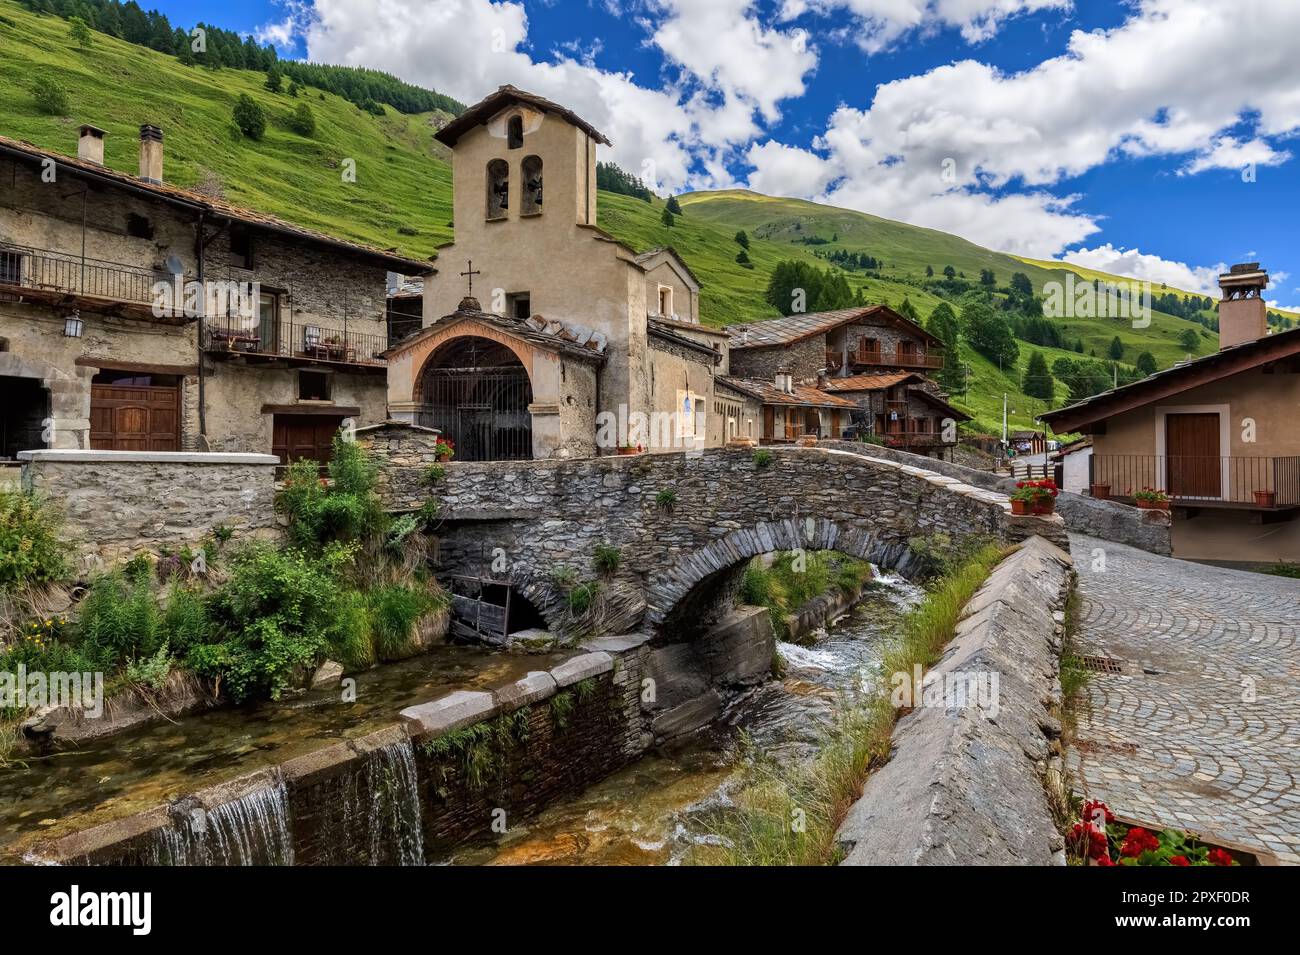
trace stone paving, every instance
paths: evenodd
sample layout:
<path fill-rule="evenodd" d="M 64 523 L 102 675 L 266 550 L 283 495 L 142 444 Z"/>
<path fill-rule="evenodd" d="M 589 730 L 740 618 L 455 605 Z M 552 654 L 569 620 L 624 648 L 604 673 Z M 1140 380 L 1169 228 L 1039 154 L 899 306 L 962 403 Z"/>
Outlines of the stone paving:
<path fill-rule="evenodd" d="M 1300 864 L 1300 585 L 1298 581 L 1162 558 L 1127 546 L 1080 536 L 1071 536 L 1081 602 L 1076 652 L 1124 660 L 1126 674 L 1096 673 L 1090 682 L 1071 760 L 1076 789 L 1090 797 L 1101 798 L 1120 815 L 1197 832 L 1269 851 L 1285 863 Z"/>

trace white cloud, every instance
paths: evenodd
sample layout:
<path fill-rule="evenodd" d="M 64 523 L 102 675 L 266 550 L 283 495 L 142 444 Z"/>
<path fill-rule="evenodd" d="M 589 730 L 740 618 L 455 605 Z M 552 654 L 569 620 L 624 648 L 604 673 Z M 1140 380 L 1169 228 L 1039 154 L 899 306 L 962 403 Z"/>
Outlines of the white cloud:
<path fill-rule="evenodd" d="M 1244 171 L 1247 167 L 1280 165 L 1291 158 L 1290 152 L 1277 152 L 1266 142 L 1258 138 L 1247 141 L 1242 141 L 1229 136 L 1215 138 L 1210 146 L 1200 152 L 1180 171 L 1179 175 L 1192 175 L 1212 169 L 1224 169 Z"/>
<path fill-rule="evenodd" d="M 1122 249 L 1109 243 L 1092 249 L 1080 249 L 1062 255 L 1060 260 L 1087 268 L 1127 277 L 1188 292 L 1218 297 L 1218 276 L 1227 271 L 1227 264 L 1221 262 L 1211 266 L 1192 266 L 1185 263 L 1167 260 L 1153 254 L 1143 253 L 1138 249 Z"/>
<path fill-rule="evenodd" d="M 880 85 L 869 109 L 839 108 L 803 158 L 784 150 L 750 149 L 758 181 L 796 185 L 819 178 L 832 186 L 814 198 L 957 233 L 982 245 L 1049 258 L 1099 230 L 1094 218 L 1046 190 L 1100 165 L 1131 155 L 1192 155 L 1186 175 L 1243 159 L 1269 163 L 1286 161 L 1261 138 L 1300 129 L 1300 58 L 1294 57 L 1291 38 L 1300 34 L 1300 4 L 1287 0 L 1140 0 L 1126 23 L 1108 31 L 1073 32 L 1066 53 L 1013 75 L 969 59 Z M 1257 130 L 1248 142 L 1227 135 L 1248 116 Z M 878 0 L 843 0 L 875 8 Z M 809 172 L 818 162 L 823 167 L 815 178 Z M 969 0 L 967 14 L 980 5 Z"/>
<path fill-rule="evenodd" d="M 791 20 L 810 12 L 826 15 L 842 9 L 855 18 L 854 40 L 865 52 L 876 53 L 891 46 L 902 37 L 916 29 L 957 28 L 968 43 L 979 43 L 994 36 L 1002 22 L 1014 16 L 1046 10 L 1069 10 L 1073 0 L 784 0 L 781 10 L 782 19 Z"/>

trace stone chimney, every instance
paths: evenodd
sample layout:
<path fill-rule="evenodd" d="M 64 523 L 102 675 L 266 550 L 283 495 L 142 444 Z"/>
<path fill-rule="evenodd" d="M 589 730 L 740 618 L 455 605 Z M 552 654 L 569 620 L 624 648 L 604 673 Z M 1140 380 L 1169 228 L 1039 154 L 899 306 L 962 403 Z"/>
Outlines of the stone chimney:
<path fill-rule="evenodd" d="M 163 180 L 163 132 L 159 127 L 149 124 L 140 126 L 139 178 L 153 184 L 161 184 Z"/>
<path fill-rule="evenodd" d="M 97 164 L 102 166 L 104 161 L 104 140 L 106 135 L 105 131 L 89 124 L 82 124 L 79 130 L 78 150 L 77 155 L 79 159 Z"/>
<path fill-rule="evenodd" d="M 1263 294 L 1270 281 L 1267 272 L 1261 269 L 1259 263 L 1246 263 L 1231 266 L 1229 272 L 1220 276 L 1219 280 L 1222 296 L 1219 306 L 1219 332 L 1221 349 L 1262 338 L 1268 333 L 1267 318 L 1267 309 Z"/>
<path fill-rule="evenodd" d="M 793 375 L 790 371 L 776 371 L 774 383 L 776 389 L 785 394 L 794 394 Z"/>

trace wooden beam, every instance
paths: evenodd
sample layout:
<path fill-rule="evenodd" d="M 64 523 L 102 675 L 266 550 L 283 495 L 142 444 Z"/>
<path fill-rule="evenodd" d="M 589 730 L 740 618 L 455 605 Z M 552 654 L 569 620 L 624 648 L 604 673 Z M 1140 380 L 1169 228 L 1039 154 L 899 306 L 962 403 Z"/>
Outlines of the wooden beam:
<path fill-rule="evenodd" d="M 327 416 L 358 417 L 361 413 L 361 408 L 354 406 L 343 406 L 308 404 L 264 404 L 261 409 L 261 414 L 329 415 Z"/>
<path fill-rule="evenodd" d="M 114 358 L 90 356 L 78 356 L 73 363 L 77 366 L 118 371 L 134 372 L 142 374 L 162 374 L 182 376 L 196 376 L 198 372 L 198 365 L 175 365 L 121 361 Z"/>

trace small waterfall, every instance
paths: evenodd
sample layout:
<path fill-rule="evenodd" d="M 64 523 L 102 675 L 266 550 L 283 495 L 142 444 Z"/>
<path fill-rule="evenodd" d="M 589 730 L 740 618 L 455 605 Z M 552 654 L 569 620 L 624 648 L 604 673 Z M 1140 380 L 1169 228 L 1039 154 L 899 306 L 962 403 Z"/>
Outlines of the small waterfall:
<path fill-rule="evenodd" d="M 343 789 L 341 825 L 345 834 L 357 832 L 356 844 L 362 858 L 349 861 L 373 865 L 394 864 L 404 866 L 424 866 L 423 833 L 414 749 L 410 740 L 406 739 L 370 752 L 362 770 L 350 776 Z M 340 843 L 345 844 L 351 840 L 345 837 Z"/>
<path fill-rule="evenodd" d="M 158 831 L 154 843 L 146 853 L 146 864 L 181 866 L 220 866 L 293 865 L 294 855 L 288 813 L 287 791 L 283 781 L 276 781 L 273 785 L 255 790 L 211 810 L 196 807 L 190 810 L 182 823 Z"/>

